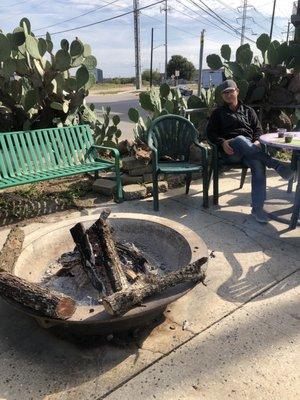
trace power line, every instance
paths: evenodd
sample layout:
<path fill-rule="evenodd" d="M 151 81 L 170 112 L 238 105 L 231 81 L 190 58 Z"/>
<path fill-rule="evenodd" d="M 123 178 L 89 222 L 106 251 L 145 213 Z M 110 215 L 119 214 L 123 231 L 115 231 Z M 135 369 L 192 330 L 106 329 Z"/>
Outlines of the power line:
<path fill-rule="evenodd" d="M 119 18 L 126 16 L 133 13 L 134 11 L 135 10 L 132 10 L 127 12 L 105 19 L 92 23 L 75 27 L 76 28 L 71 28 L 69 29 L 56 32 L 50 32 L 51 35 L 55 35 L 58 34 L 72 31 L 88 27 L 92 26 L 106 22 Z M 165 1 L 166 0 L 159 0 L 159 1 L 152 3 L 146 6 L 141 7 L 135 11 L 137 11 L 138 11 L 152 7 Z M 44 36 L 46 35 L 41 35 Z"/>
<path fill-rule="evenodd" d="M 234 28 L 230 25 L 228 23 L 224 24 L 221 17 L 218 17 L 214 15 L 196 3 L 192 0 L 188 0 L 188 1 L 203 11 L 207 14 L 212 18 L 216 20 L 224 26 L 225 26 L 225 28 L 235 33 L 235 37 L 240 34 L 237 29 Z M 207 22 L 216 26 L 220 29 L 226 32 L 227 33 L 229 33 L 228 30 L 225 30 L 224 27 L 221 27 L 212 22 L 213 21 L 208 20 Z M 184 4 L 181 1 L 177 0 L 184 6 L 202 17 L 204 17 L 203 16 L 194 10 Z M 255 42 L 251 39 L 245 36 L 248 40 L 254 43 Z"/>
<path fill-rule="evenodd" d="M 63 21 L 50 25 L 42 27 L 35 29 L 35 31 L 38 31 L 43 29 L 47 29 L 55 26 L 60 25 L 64 23 L 69 22 L 71 21 L 87 15 L 95 12 L 106 7 L 115 3 L 120 0 L 115 0 L 113 1 L 104 5 L 100 6 L 99 6 L 87 12 L 80 14 L 79 15 Z"/>
<path fill-rule="evenodd" d="M 176 2 L 180 4 L 186 8 L 187 9 L 191 11 L 195 14 L 199 16 L 198 18 L 194 17 L 189 14 L 186 13 L 181 10 L 179 10 L 172 6 L 172 10 L 173 9 L 179 13 L 184 15 L 193 20 L 200 22 L 207 24 L 215 26 L 218 29 L 216 30 L 221 30 L 233 36 L 233 37 L 237 37 L 235 33 L 234 35 L 231 31 L 229 31 L 222 27 L 216 24 L 212 21 L 208 20 L 205 18 L 200 14 L 188 6 L 184 4 L 179 0 L 176 0 Z M 201 20 L 199 19 L 200 17 L 201 19 Z M 199 37 L 198 35 L 197 38 Z"/>
<path fill-rule="evenodd" d="M 234 28 L 229 24 L 225 21 L 225 24 L 223 21 L 221 17 L 220 17 L 215 13 L 211 13 L 199 5 L 194 1 L 192 0 L 187 0 L 198 8 L 202 10 L 203 12 L 207 14 L 212 18 L 216 20 L 223 25 L 228 29 L 229 29 L 237 34 L 239 34 L 238 30 Z"/>
<path fill-rule="evenodd" d="M 23 1 L 16 3 L 8 5 L 2 5 L 0 6 L 1 8 L 12 7 L 24 4 L 24 3 L 28 3 L 28 0 L 24 0 L 26 1 Z"/>

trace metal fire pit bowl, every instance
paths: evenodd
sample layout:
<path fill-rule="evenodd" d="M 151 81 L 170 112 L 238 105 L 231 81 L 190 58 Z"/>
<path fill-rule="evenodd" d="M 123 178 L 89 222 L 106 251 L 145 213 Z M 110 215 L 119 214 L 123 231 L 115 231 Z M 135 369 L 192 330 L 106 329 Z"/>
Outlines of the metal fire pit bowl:
<path fill-rule="evenodd" d="M 159 260 L 159 264 L 164 265 L 164 270 L 158 272 L 162 274 L 186 265 L 202 257 L 207 255 L 207 249 L 201 238 L 188 228 L 178 223 L 164 218 L 142 214 L 117 213 L 109 215 L 109 224 L 114 228 L 117 240 L 132 242 L 148 256 L 150 260 Z M 194 287 L 194 283 L 183 283 L 154 296 L 149 297 L 142 306 L 134 308 L 121 317 L 113 317 L 106 313 L 102 305 L 78 305 L 74 315 L 66 321 L 34 317 L 44 328 L 77 335 L 102 335 L 132 329 L 144 325 L 154 319 L 164 311 L 167 305 L 185 294 Z M 46 265 L 52 260 L 58 259 L 61 254 L 74 249 L 74 244 L 69 231 L 77 222 L 81 222 L 88 228 L 96 219 L 96 215 L 91 215 L 74 219 L 66 219 L 62 221 L 49 224 L 44 228 L 39 229 L 26 237 L 23 250 L 15 267 L 15 274 L 32 282 L 40 282 L 44 273 Z"/>

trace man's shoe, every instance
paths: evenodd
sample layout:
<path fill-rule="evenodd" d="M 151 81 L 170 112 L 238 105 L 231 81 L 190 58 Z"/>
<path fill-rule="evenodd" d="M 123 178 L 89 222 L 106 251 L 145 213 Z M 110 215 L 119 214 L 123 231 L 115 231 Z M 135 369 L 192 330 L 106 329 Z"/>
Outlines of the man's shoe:
<path fill-rule="evenodd" d="M 251 213 L 256 220 L 257 222 L 262 223 L 268 223 L 270 219 L 268 215 L 263 209 L 264 208 L 252 208 L 252 209 Z"/>
<path fill-rule="evenodd" d="M 276 171 L 283 179 L 287 180 L 290 180 L 293 176 L 294 175 L 294 171 L 288 166 L 281 164 L 280 164 L 276 167 Z"/>

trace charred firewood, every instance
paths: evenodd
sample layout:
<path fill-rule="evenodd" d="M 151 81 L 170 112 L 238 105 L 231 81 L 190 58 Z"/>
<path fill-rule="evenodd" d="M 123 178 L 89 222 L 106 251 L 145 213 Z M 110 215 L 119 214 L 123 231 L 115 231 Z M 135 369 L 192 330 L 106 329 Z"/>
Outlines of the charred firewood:
<path fill-rule="evenodd" d="M 37 284 L 25 280 L 6 272 L 0 272 L 0 295 L 8 302 L 15 306 L 21 307 L 25 311 L 37 316 L 65 320 L 69 318 L 74 314 L 76 307 L 75 301 L 69 297 L 64 297 L 49 291 L 48 289 L 43 288 Z"/>
<path fill-rule="evenodd" d="M 12 273 L 16 262 L 21 252 L 24 239 L 25 236 L 23 230 L 15 226 L 10 232 L 6 240 L 0 253 L 0 271 L 4 271 Z"/>
<path fill-rule="evenodd" d="M 197 261 L 187 266 L 183 267 L 164 276 L 146 276 L 143 281 L 139 281 L 137 284 L 133 284 L 130 288 L 115 293 L 102 299 L 105 310 L 112 315 L 122 315 L 137 305 L 140 305 L 145 298 L 152 295 L 160 292 L 172 286 L 175 286 L 181 283 L 191 281 L 198 282 L 204 280 L 205 276 L 204 272 L 202 271 L 202 267 L 207 261 L 207 257 L 203 257 Z"/>

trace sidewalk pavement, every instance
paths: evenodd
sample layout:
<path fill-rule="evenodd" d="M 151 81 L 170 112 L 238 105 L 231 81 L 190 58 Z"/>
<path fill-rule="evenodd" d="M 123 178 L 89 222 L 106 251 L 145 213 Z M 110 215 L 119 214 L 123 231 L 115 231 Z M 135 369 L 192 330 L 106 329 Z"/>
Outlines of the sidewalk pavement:
<path fill-rule="evenodd" d="M 274 221 L 266 225 L 259 225 L 250 215 L 250 191 L 249 176 L 242 190 L 233 190 L 238 186 L 239 172 L 231 171 L 221 181 L 220 208 L 202 209 L 201 180 L 191 185 L 191 195 L 185 196 L 183 188 L 172 190 L 159 196 L 161 209 L 158 215 L 180 222 L 196 232 L 201 236 L 214 256 L 209 262 L 206 285 L 199 284 L 185 296 L 168 307 L 160 324 L 155 324 L 138 331 L 130 340 L 119 338 L 110 342 L 104 342 L 96 339 L 80 342 L 65 341 L 40 328 L 33 320 L 18 312 L 1 300 L 0 305 L 0 317 L 2 322 L 0 328 L 0 398 L 8 400 L 21 399 L 75 400 L 106 399 L 138 400 L 147 399 L 211 399 L 292 400 L 300 397 L 299 327 L 300 313 L 299 303 L 300 261 L 300 227 L 293 231 L 288 231 L 286 224 Z M 24 227 L 26 234 L 42 229 L 46 223 L 61 219 L 89 214 L 97 216 L 102 208 L 109 207 L 115 212 L 126 212 L 156 214 L 152 209 L 152 198 L 142 201 L 127 202 L 119 205 L 111 202 L 98 208 L 50 215 Z M 270 174 L 268 196 L 273 199 L 282 196 L 278 203 L 287 198 L 285 193 L 286 185 L 282 180 Z M 10 227 L 0 229 L 0 247 L 3 243 Z"/>

